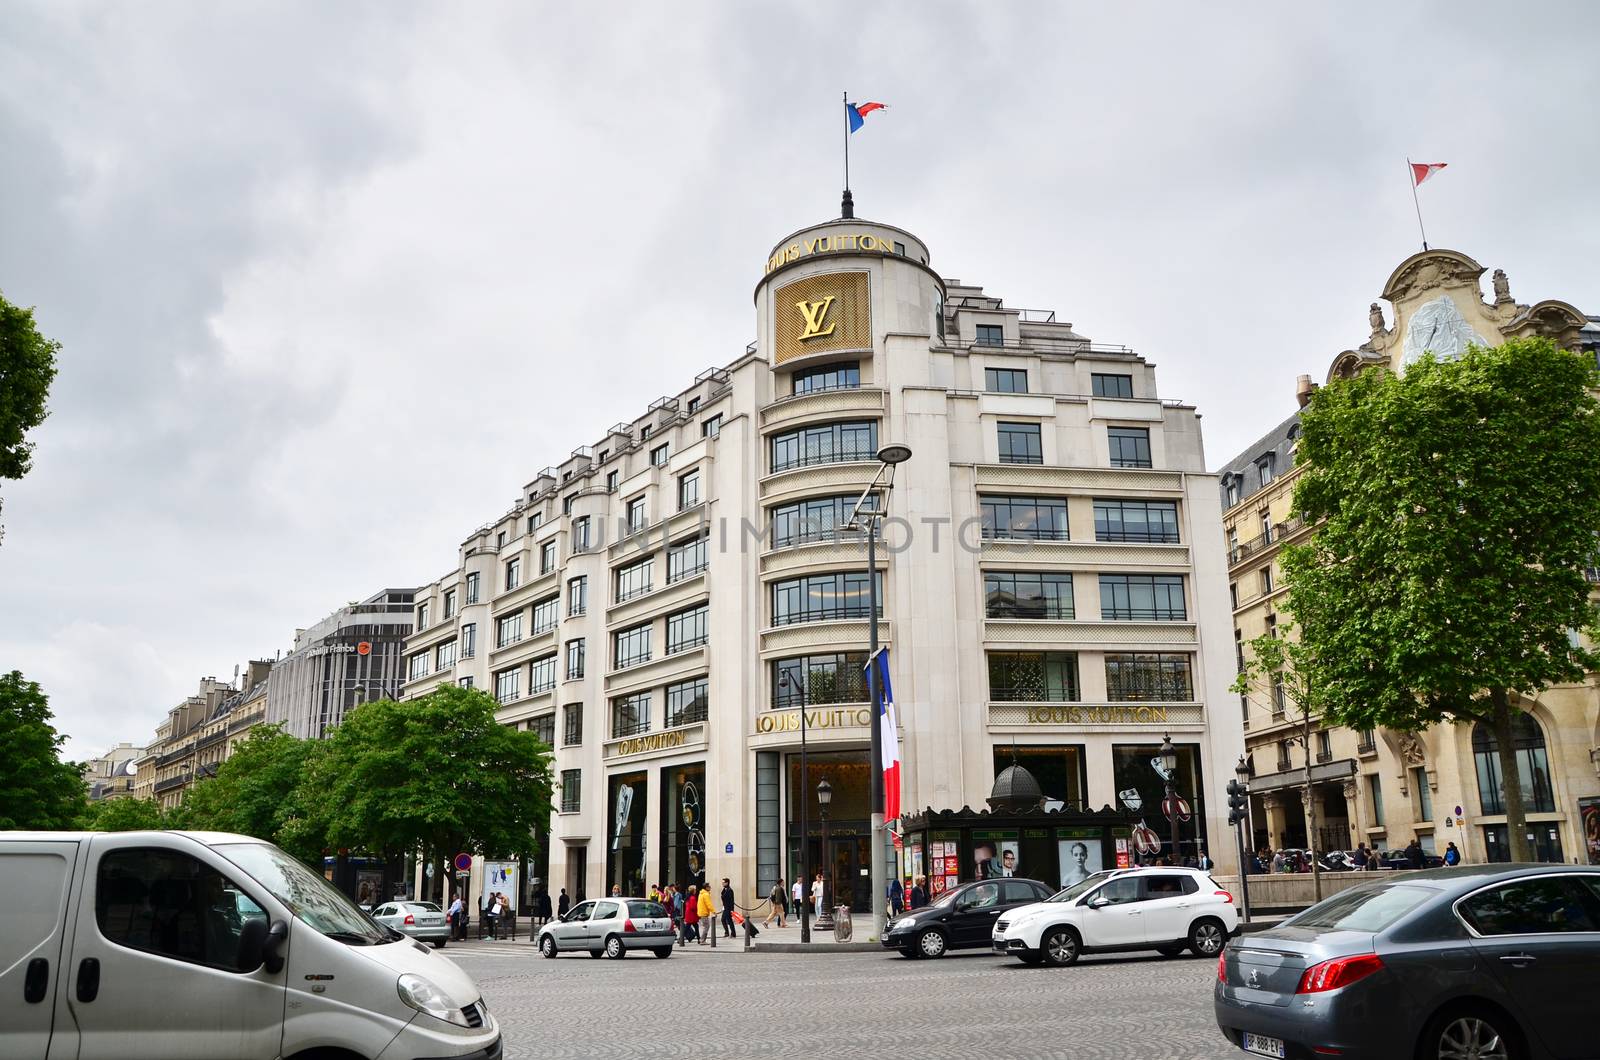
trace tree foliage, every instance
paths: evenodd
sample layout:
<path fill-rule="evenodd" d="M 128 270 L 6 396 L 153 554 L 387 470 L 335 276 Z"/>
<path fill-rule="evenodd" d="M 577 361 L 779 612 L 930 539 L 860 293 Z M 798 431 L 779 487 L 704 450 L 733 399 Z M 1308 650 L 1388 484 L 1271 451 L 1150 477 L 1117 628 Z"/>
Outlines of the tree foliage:
<path fill-rule="evenodd" d="M 1517 697 L 1533 698 L 1551 684 L 1582 681 L 1600 660 L 1569 637 L 1569 630 L 1593 630 L 1597 616 L 1582 569 L 1594 557 L 1600 521 L 1600 419 L 1594 361 L 1541 340 L 1515 340 L 1444 363 L 1425 358 L 1401 375 L 1373 371 L 1320 389 L 1302 415 L 1298 459 L 1306 465 L 1295 491 L 1295 506 L 1308 520 L 1324 522 L 1309 544 L 1284 548 L 1283 565 L 1312 683 L 1322 690 L 1326 716 L 1350 727 L 1417 731 L 1436 723 L 1486 721 L 1499 736 L 1512 856 L 1527 858 L 1519 778 L 1509 730 Z"/>
<path fill-rule="evenodd" d="M 257 727 L 219 767 L 216 774 L 197 783 L 174 813 L 172 827 L 231 832 L 267 839 L 304 860 L 319 863 L 325 842 L 323 796 L 308 780 L 316 773 L 315 762 L 325 751 L 325 744 L 297 739 L 275 725 Z"/>
<path fill-rule="evenodd" d="M 174 826 L 169 816 L 154 799 L 140 798 L 109 798 L 91 805 L 84 818 L 83 827 L 88 830 L 114 832 L 163 829 Z"/>
<path fill-rule="evenodd" d="M 39 425 L 47 415 L 46 398 L 56 373 L 56 353 L 61 344 L 44 338 L 35 327 L 32 310 L 13 305 L 0 294 L 0 478 L 19 479 L 30 469 L 33 446 L 26 434 Z"/>
<path fill-rule="evenodd" d="M 37 683 L 25 680 L 21 672 L 13 671 L 0 677 L 0 829 L 52 830 L 77 828 L 88 808 L 83 766 L 61 760 L 60 749 L 66 738 L 54 729 L 47 698 Z"/>

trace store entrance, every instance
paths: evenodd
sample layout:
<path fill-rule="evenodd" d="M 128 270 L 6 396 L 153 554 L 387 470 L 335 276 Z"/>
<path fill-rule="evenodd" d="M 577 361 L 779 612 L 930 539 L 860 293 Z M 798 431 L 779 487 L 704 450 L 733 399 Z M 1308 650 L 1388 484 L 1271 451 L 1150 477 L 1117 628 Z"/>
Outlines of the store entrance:
<path fill-rule="evenodd" d="M 840 822 L 845 835 L 832 834 L 831 823 L 827 858 L 823 857 L 823 846 L 820 834 L 814 834 L 806 845 L 812 880 L 821 871 L 827 884 L 828 905 L 830 909 L 840 904 L 847 904 L 854 913 L 868 913 L 871 907 L 869 826 L 867 822 Z M 800 872 L 797 859 L 791 858 L 796 872 Z"/>

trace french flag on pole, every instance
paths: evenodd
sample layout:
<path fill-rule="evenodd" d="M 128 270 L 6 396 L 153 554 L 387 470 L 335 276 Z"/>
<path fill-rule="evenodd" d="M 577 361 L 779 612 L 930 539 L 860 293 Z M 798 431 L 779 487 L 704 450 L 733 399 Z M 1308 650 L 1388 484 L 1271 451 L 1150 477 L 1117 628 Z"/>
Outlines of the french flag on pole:
<path fill-rule="evenodd" d="M 846 102 L 849 130 L 852 134 L 863 126 L 865 116 L 876 110 L 886 110 L 887 106 L 879 102 L 870 102 L 858 104 Z"/>
<path fill-rule="evenodd" d="M 876 666 L 879 701 L 876 707 L 876 722 L 880 727 L 880 742 L 884 792 L 884 817 L 887 822 L 899 818 L 901 811 L 900 755 L 898 743 L 898 726 L 890 679 L 888 649 L 884 647 L 870 664 Z"/>

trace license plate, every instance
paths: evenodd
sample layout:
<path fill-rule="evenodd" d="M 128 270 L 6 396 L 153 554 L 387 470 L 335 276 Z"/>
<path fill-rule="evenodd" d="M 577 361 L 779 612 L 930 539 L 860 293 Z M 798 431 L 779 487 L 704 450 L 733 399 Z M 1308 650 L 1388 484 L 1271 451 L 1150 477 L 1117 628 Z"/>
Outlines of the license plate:
<path fill-rule="evenodd" d="M 1244 1050 L 1258 1055 L 1277 1058 L 1281 1060 L 1285 1057 L 1285 1049 L 1283 1040 L 1246 1032 L 1244 1036 L 1243 1043 Z"/>

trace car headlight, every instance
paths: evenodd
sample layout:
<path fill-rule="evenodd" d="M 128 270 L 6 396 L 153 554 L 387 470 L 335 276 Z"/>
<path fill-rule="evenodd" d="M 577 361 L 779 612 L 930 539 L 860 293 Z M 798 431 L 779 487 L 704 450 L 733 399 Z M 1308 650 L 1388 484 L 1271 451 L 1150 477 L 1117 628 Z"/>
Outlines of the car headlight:
<path fill-rule="evenodd" d="M 426 978 L 415 974 L 407 973 L 398 977 L 397 988 L 401 1000 L 418 1011 L 458 1026 L 472 1029 L 460 1007 L 438 987 Z"/>
<path fill-rule="evenodd" d="M 901 933 L 909 930 L 916 926 L 917 921 L 907 918 L 901 918 L 893 922 L 889 931 L 890 934 Z"/>

